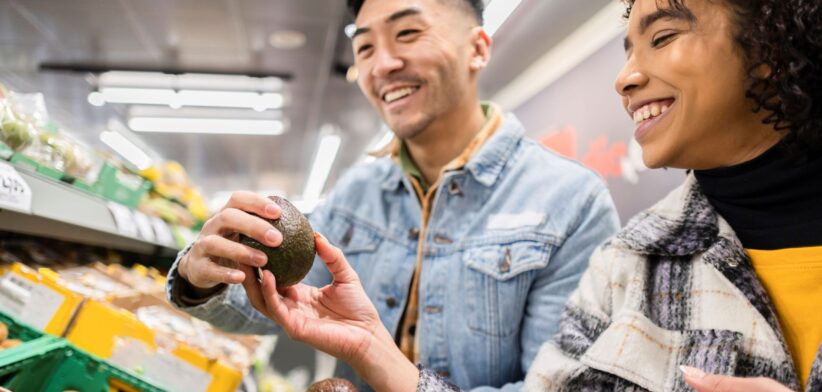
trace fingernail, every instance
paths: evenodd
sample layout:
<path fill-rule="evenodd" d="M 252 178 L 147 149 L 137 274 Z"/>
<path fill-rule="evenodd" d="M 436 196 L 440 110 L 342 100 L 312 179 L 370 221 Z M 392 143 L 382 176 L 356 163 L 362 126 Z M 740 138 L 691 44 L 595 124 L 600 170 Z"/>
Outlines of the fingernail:
<path fill-rule="evenodd" d="M 273 246 L 279 246 L 281 242 L 282 238 L 282 234 L 275 230 L 268 230 L 265 235 L 265 238 L 268 243 Z"/>
<path fill-rule="evenodd" d="M 240 271 L 230 271 L 229 274 L 231 280 L 243 280 L 244 278 L 244 274 Z"/>
<path fill-rule="evenodd" d="M 265 254 L 261 253 L 255 253 L 253 256 L 254 263 L 260 266 L 264 266 L 267 262 L 267 257 Z"/>
<path fill-rule="evenodd" d="M 681 365 L 679 368 L 685 375 L 691 378 L 698 379 L 699 379 L 703 378 L 706 374 L 705 372 L 699 369 L 687 366 Z"/>
<path fill-rule="evenodd" d="M 264 211 L 268 217 L 278 217 L 281 212 L 281 210 L 279 206 L 275 204 L 267 204 Z"/>

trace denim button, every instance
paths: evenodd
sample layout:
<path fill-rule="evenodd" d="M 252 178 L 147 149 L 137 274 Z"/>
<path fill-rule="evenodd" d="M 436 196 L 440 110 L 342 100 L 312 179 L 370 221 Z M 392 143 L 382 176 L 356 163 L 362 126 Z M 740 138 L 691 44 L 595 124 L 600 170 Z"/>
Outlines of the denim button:
<path fill-rule="evenodd" d="M 510 249 L 506 248 L 503 260 L 500 262 L 499 267 L 499 272 L 502 273 L 506 273 L 510 271 L 511 263 Z"/>
<path fill-rule="evenodd" d="M 420 231 L 418 228 L 414 227 L 408 230 L 408 235 L 409 239 L 416 240 L 419 238 Z"/>
<path fill-rule="evenodd" d="M 461 189 L 457 181 L 451 181 L 449 185 L 449 193 L 455 196 L 464 196 L 464 194 Z"/>
<path fill-rule="evenodd" d="M 390 308 L 395 308 L 398 304 L 398 302 L 396 298 L 394 297 L 388 297 L 386 300 L 386 305 Z"/>

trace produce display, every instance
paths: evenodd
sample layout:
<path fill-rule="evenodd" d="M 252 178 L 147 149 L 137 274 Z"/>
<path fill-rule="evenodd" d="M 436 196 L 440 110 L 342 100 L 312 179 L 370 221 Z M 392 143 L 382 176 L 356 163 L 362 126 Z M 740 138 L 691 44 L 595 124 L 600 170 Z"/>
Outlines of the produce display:
<path fill-rule="evenodd" d="M 268 220 L 276 229 L 282 233 L 283 240 L 279 247 L 271 248 L 252 238 L 242 235 L 240 237 L 240 243 L 261 251 L 267 255 L 269 261 L 263 268 L 271 271 L 275 278 L 278 287 L 285 287 L 293 285 L 301 281 L 308 273 L 313 265 L 315 252 L 314 232 L 307 218 L 292 204 L 286 199 L 276 196 L 268 197 L 281 207 L 282 214 L 280 219 Z"/>
<path fill-rule="evenodd" d="M 247 347 L 214 331 L 207 323 L 182 315 L 165 306 L 148 306 L 139 308 L 135 312 L 137 318 L 156 332 L 160 333 L 171 340 L 157 342 L 162 346 L 165 342 L 167 350 L 173 350 L 177 342 L 183 342 L 201 351 L 209 358 L 216 358 L 221 359 L 233 365 L 238 369 L 247 369 L 251 364 L 253 353 Z"/>
<path fill-rule="evenodd" d="M 149 198 L 143 201 L 143 208 L 155 211 L 168 221 L 175 220 L 183 221 L 190 220 L 205 221 L 208 217 L 209 213 L 204 198 L 192 183 L 182 165 L 174 161 L 167 161 L 162 164 L 153 166 L 140 172 L 143 177 L 152 182 L 153 186 L 153 191 Z M 184 206 L 185 212 L 179 211 L 175 206 Z M 187 227 L 191 227 L 190 224 L 182 223 Z"/>
<path fill-rule="evenodd" d="M 20 116 L 13 107 L 8 91 L 4 86 L 0 85 L 0 140 L 16 151 L 21 151 L 30 145 L 36 139 L 36 131 L 33 125 Z"/>

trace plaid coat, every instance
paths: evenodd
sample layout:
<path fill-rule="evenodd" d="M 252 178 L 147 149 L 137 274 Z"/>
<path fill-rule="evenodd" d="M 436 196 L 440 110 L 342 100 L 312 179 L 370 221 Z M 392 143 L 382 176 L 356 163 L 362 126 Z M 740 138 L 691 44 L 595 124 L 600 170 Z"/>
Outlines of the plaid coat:
<path fill-rule="evenodd" d="M 798 378 L 774 309 L 738 239 L 726 221 L 717 214 L 701 191 L 693 175 L 689 175 L 685 183 L 653 207 L 632 219 L 624 229 L 594 254 L 577 290 L 569 299 L 558 334 L 543 346 L 529 371 L 524 389 L 528 391 L 627 390 L 678 391 L 690 390 L 677 367 L 684 365 L 700 368 L 709 373 L 747 377 L 761 376 L 774 379 L 794 390 L 799 390 Z M 806 391 L 822 391 L 822 351 L 818 350 Z"/>
<path fill-rule="evenodd" d="M 633 218 L 624 229 L 595 252 L 577 290 L 570 297 L 557 335 L 542 346 L 527 375 L 523 391 L 690 391 L 678 368 L 681 364 L 696 367 L 710 373 L 747 377 L 761 376 L 774 379 L 794 390 L 799 390 L 798 378 L 774 309 L 739 241 L 730 227 L 713 209 L 699 187 L 693 175 L 689 175 L 685 183 L 653 207 Z M 422 370 L 418 391 L 452 390 L 431 372 Z M 805 391 L 822 391 L 822 350 L 819 350 Z"/>

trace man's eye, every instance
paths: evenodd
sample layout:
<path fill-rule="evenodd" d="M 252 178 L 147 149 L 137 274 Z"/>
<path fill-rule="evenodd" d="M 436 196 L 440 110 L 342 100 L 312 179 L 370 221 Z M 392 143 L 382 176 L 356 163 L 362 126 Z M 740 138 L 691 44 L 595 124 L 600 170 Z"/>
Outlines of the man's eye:
<path fill-rule="evenodd" d="M 401 30 L 397 35 L 398 38 L 410 36 L 420 32 L 420 30 L 416 29 L 404 29 L 406 30 Z"/>
<path fill-rule="evenodd" d="M 361 54 L 368 50 L 372 48 L 372 45 L 368 44 L 366 44 L 361 46 L 356 50 L 357 54 Z"/>
<path fill-rule="evenodd" d="M 664 44 L 671 40 L 672 38 L 676 36 L 676 33 L 665 33 L 660 35 L 653 38 L 651 44 L 652 47 L 655 48 Z"/>

